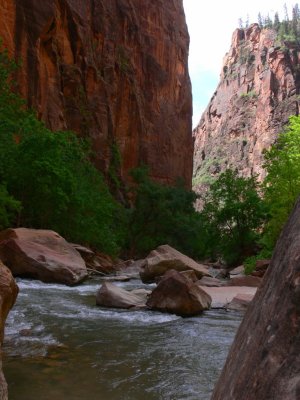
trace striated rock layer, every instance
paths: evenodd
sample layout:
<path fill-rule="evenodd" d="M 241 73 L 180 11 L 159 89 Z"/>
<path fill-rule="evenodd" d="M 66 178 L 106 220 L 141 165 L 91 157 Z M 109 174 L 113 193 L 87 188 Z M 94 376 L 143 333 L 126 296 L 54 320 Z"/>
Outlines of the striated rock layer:
<path fill-rule="evenodd" d="M 238 400 L 242 399 L 253 400 L 261 399 L 266 400 L 295 400 L 300 398 L 300 265 L 299 261 L 300 253 L 300 199 L 295 208 L 278 241 L 270 266 L 267 271 L 263 282 L 249 308 L 239 329 L 227 359 L 224 369 L 213 394 L 212 400 Z"/>
<path fill-rule="evenodd" d="M 253 174 L 258 174 L 261 180 L 264 176 L 262 150 L 273 144 L 279 132 L 288 121 L 288 116 L 299 114 L 300 72 L 300 47 L 297 43 L 279 41 L 276 31 L 269 29 L 261 30 L 257 24 L 253 24 L 247 29 L 237 29 L 233 34 L 231 47 L 224 59 L 220 82 L 207 108 L 203 114 L 199 124 L 193 133 L 195 139 L 193 184 L 195 189 L 202 190 L 219 173 L 228 167 L 237 168 L 241 175 L 246 176 Z"/>
<path fill-rule="evenodd" d="M 142 163 L 149 165 L 151 176 L 162 183 L 172 183 L 179 176 L 184 178 L 187 186 L 191 186 L 193 148 L 191 120 L 192 113 L 191 90 L 187 64 L 189 40 L 183 8 L 182 0 L 155 0 L 85 0 L 0 0 L 0 36 L 11 54 L 23 62 L 17 77 L 21 94 L 27 99 L 29 105 L 37 110 L 39 115 L 51 129 L 71 129 L 91 139 L 97 167 L 114 180 L 116 174 L 124 180 L 128 179 L 128 171 Z"/>

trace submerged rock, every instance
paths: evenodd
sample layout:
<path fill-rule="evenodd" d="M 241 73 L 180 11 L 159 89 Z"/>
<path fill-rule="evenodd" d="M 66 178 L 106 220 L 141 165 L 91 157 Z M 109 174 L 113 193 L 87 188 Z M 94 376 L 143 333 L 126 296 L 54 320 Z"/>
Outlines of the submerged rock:
<path fill-rule="evenodd" d="M 131 292 L 117 286 L 116 286 L 109 282 L 105 282 L 98 291 L 96 295 L 96 304 L 103 307 L 120 308 L 128 309 L 131 308 L 142 308 L 146 307 L 146 303 L 147 295 L 151 292 L 144 289 L 139 289 L 131 291 Z"/>
<path fill-rule="evenodd" d="M 78 252 L 64 239 L 60 235 L 53 231 L 47 230 L 39 230 L 22 228 L 16 229 L 9 229 L 0 233 L 0 258 L 10 269 L 14 276 L 21 276 L 40 280 L 44 282 L 53 282 L 71 285 L 77 284 L 84 280 L 87 276 L 87 270 L 84 261 Z"/>
<path fill-rule="evenodd" d="M 294 210 L 287 223 L 277 243 L 270 266 L 267 271 L 262 284 L 250 305 L 235 338 L 220 378 L 213 393 L 212 400 L 238 400 L 242 399 L 253 400 L 296 400 L 300 398 L 300 265 L 300 201 L 298 200 Z"/>
<path fill-rule="evenodd" d="M 3 374 L 2 367 L 2 348 L 1 350 L 3 340 L 4 332 L 4 327 L 6 318 L 10 310 L 14 304 L 17 297 L 18 291 L 18 287 L 15 282 L 9 269 L 0 261 L 0 400 L 8 400 L 7 386 L 5 378 Z"/>
<path fill-rule="evenodd" d="M 192 259 L 185 255 L 168 245 L 162 245 L 156 249 L 150 252 L 150 253 L 145 260 L 145 266 L 143 270 L 140 274 L 141 278 L 143 282 L 154 282 L 156 277 L 164 275 L 167 271 L 172 269 L 177 271 L 181 271 L 192 270 L 200 280 L 204 276 L 211 276 L 208 271 L 208 269 L 206 266 L 199 264 Z"/>
<path fill-rule="evenodd" d="M 165 275 L 151 294 L 147 302 L 147 306 L 151 309 L 175 314 L 183 316 L 196 315 L 201 313 L 201 312 L 210 308 L 211 301 L 211 297 L 207 294 L 195 283 L 178 272 L 174 270 L 170 270 Z"/>

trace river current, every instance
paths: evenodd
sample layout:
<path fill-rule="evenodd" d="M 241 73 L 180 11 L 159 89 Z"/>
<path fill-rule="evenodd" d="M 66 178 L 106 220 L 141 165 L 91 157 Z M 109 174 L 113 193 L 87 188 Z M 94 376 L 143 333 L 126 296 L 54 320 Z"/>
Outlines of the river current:
<path fill-rule="evenodd" d="M 96 278 L 79 286 L 73 287 L 27 280 L 18 280 L 20 291 L 17 302 L 8 317 L 4 347 L 4 371 L 9 387 L 9 400 L 209 400 L 214 385 L 221 371 L 234 336 L 242 317 L 241 313 L 218 310 L 211 310 L 198 317 L 188 318 L 148 311 L 129 311 L 99 308 L 95 304 L 95 294 L 101 283 Z M 138 286 L 148 288 L 150 285 L 141 285 L 138 280 L 117 284 L 130 290 Z"/>

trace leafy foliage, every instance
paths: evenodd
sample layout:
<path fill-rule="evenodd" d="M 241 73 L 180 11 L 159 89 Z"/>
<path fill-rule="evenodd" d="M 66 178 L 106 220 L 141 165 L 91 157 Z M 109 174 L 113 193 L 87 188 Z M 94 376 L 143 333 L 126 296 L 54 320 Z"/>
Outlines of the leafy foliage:
<path fill-rule="evenodd" d="M 17 215 L 17 214 L 20 210 L 20 203 L 11 196 L 9 194 L 7 191 L 6 187 L 2 185 L 0 185 L 0 230 L 7 228 L 13 223 Z"/>
<path fill-rule="evenodd" d="M 265 152 L 265 162 L 264 167 L 267 173 L 264 183 L 264 195 L 269 211 L 269 218 L 265 230 L 263 241 L 264 245 L 268 248 L 272 248 L 275 244 L 280 232 L 290 213 L 300 192 L 300 117 L 292 116 L 286 131 L 280 134 L 276 143 L 269 150 Z"/>
<path fill-rule="evenodd" d="M 201 216 L 194 210 L 194 203 L 197 197 L 195 193 L 185 189 L 182 183 L 178 182 L 176 186 L 165 186 L 158 183 L 154 182 L 149 178 L 147 168 L 143 167 L 131 171 L 136 185 L 133 189 L 135 199 L 135 203 L 130 213 L 129 224 L 129 246 L 131 253 L 142 256 L 159 245 L 168 244 L 185 253 L 193 257 L 197 257 L 203 253 L 202 242 Z"/>
<path fill-rule="evenodd" d="M 123 236 L 123 228 L 118 221 L 124 221 L 124 212 L 111 195 L 101 175 L 94 167 L 89 160 L 89 146 L 81 140 L 72 132 L 52 132 L 29 111 L 25 109 L 23 101 L 11 89 L 10 76 L 16 65 L 9 60 L 5 51 L 0 51 L 0 81 L 2 90 L 0 96 L 0 141 L 1 145 L 0 154 L 0 205 L 1 225 L 5 226 L 12 222 L 12 213 L 21 210 L 19 216 L 19 223 L 27 227 L 54 229 L 70 240 L 86 243 L 110 254 L 116 254 Z M 4 190 L 6 185 L 8 193 Z"/>
<path fill-rule="evenodd" d="M 265 215 L 265 209 L 264 204 L 257 191 L 258 185 L 255 177 L 245 178 L 239 177 L 236 171 L 228 169 L 218 177 L 218 178 L 211 186 L 204 198 L 204 207 L 202 213 L 205 222 L 206 230 L 206 235 L 210 244 L 207 248 L 209 252 L 209 256 L 215 258 L 220 256 L 230 265 L 236 265 L 241 262 L 246 256 L 251 254 L 257 245 L 259 236 L 258 229 L 264 221 Z"/>

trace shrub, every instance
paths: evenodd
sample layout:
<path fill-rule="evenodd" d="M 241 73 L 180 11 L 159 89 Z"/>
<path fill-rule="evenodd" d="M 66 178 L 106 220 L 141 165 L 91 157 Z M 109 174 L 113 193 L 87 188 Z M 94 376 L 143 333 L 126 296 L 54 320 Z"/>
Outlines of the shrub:
<path fill-rule="evenodd" d="M 0 141 L 1 145 L 0 158 L 0 205 L 1 225 L 5 226 L 13 222 L 13 213 L 20 210 L 19 223 L 27 227 L 51 229 L 55 230 L 70 240 L 88 244 L 110 254 L 116 254 L 124 237 L 124 210 L 116 202 L 111 195 L 101 175 L 90 162 L 89 157 L 90 153 L 88 144 L 80 139 L 73 132 L 53 132 L 46 128 L 44 124 L 35 117 L 34 113 L 25 109 L 24 103 L 11 89 L 10 75 L 15 65 L 9 59 L 5 51 L 0 52 L 0 82 L 3 89 L 0 95 Z M 8 192 L 3 188 L 6 183 Z"/>
<path fill-rule="evenodd" d="M 265 218 L 265 208 L 263 202 L 258 194 L 258 185 L 255 177 L 245 178 L 239 177 L 236 171 L 228 169 L 224 173 L 220 174 L 218 178 L 210 187 L 203 199 L 204 203 L 202 214 L 206 229 L 206 237 L 208 238 L 207 255 L 213 258 L 222 257 L 225 262 L 231 266 L 238 265 L 245 257 L 255 253 L 258 243 L 259 236 L 258 231 L 262 224 Z"/>
<path fill-rule="evenodd" d="M 265 160 L 264 167 L 267 173 L 263 186 L 265 199 L 267 205 L 269 210 L 269 217 L 262 240 L 265 247 L 269 249 L 273 248 L 280 233 L 300 193 L 300 116 L 292 116 L 289 121 L 289 125 L 284 132 L 280 134 L 277 140 L 265 154 Z"/>
<path fill-rule="evenodd" d="M 136 185 L 132 188 L 136 202 L 130 212 L 129 225 L 129 241 L 128 246 L 132 254 L 143 256 L 148 252 L 159 245 L 168 244 L 174 247 L 180 251 L 193 257 L 199 257 L 203 252 L 202 242 L 201 215 L 194 210 L 194 203 L 197 197 L 195 193 L 185 189 L 183 184 L 179 181 L 175 186 L 165 186 L 158 183 L 154 182 L 149 178 L 147 168 L 142 167 L 131 171 Z"/>

